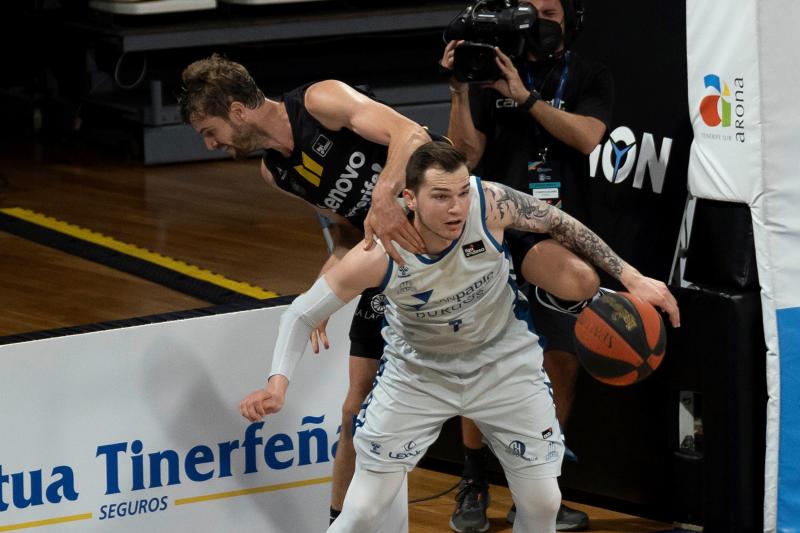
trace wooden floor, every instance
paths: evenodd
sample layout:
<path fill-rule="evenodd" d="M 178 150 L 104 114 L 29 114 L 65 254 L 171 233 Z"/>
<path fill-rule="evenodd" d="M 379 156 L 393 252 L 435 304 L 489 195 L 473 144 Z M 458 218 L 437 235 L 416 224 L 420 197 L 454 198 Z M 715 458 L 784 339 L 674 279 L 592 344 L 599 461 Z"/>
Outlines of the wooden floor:
<path fill-rule="evenodd" d="M 326 255 L 320 227 L 310 206 L 268 189 L 258 174 L 258 161 L 185 164 L 147 168 L 80 145 L 44 146 L 28 145 L 5 147 L 0 155 L 0 208 L 25 208 L 212 271 L 281 294 L 301 293 L 314 279 Z M 164 287 L 0 231 L 0 336 L 196 308 L 209 304 Z M 451 494 L 411 506 L 411 532 L 418 533 L 446 531 L 455 496 Z M 622 533 L 646 533 L 671 529 L 666 525 L 575 504 L 590 514 L 593 532 Z M 420 470 L 411 475 L 410 500 L 442 491 L 458 481 L 451 476 Z M 506 488 L 494 487 L 490 512 L 493 532 L 512 531 L 503 518 L 512 501 Z"/>
<path fill-rule="evenodd" d="M 148 168 L 139 165 L 117 163 L 104 154 L 91 153 L 80 147 L 41 149 L 26 146 L 0 153 L 0 208 L 22 207 L 215 272 L 282 294 L 301 293 L 314 279 L 327 254 L 314 210 L 302 202 L 269 190 L 259 176 L 257 161 L 235 162 L 229 161 Z M 0 233 L 0 300 L 9 312 L 0 314 L 0 335 L 194 308 L 208 303 L 82 260 L 8 234 Z"/>
<path fill-rule="evenodd" d="M 617 533 L 624 532 L 651 533 L 668 531 L 672 529 L 669 525 L 607 510 L 571 502 L 567 502 L 569 506 L 586 512 L 590 518 L 591 533 Z M 432 500 L 415 503 L 409 505 L 410 533 L 433 533 L 449 531 L 448 522 L 454 507 L 455 490 L 443 496 Z M 410 474 L 409 491 L 409 501 L 440 493 L 454 486 L 458 481 L 457 477 L 422 469 L 417 469 Z M 490 523 L 489 533 L 511 533 L 513 527 L 505 521 L 506 515 L 512 504 L 512 499 L 508 488 L 494 485 L 490 487 L 490 506 L 488 512 Z"/>

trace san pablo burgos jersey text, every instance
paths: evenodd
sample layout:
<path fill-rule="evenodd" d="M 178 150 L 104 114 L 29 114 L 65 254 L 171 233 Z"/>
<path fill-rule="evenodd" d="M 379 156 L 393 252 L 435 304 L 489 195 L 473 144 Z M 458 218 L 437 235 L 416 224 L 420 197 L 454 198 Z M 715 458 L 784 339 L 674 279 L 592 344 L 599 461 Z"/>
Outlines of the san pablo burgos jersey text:
<path fill-rule="evenodd" d="M 528 322 L 527 303 L 518 292 L 511 274 L 510 260 L 504 248 L 489 232 L 485 222 L 485 201 L 479 177 L 472 176 L 470 184 L 470 205 L 463 232 L 441 255 L 434 257 L 414 254 L 396 246 L 407 265 L 401 267 L 391 260 L 382 287 L 386 300 L 385 316 L 388 326 L 384 328 L 383 335 L 393 352 L 405 359 L 447 371 L 471 371 L 492 360 L 489 345 L 499 338 L 511 323 L 521 320 Z"/>

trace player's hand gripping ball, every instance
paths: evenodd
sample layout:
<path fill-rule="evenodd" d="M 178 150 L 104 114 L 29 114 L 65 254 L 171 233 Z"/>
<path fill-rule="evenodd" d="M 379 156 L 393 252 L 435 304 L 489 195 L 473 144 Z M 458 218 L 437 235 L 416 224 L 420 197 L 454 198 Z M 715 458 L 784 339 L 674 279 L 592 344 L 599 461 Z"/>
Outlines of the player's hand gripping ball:
<path fill-rule="evenodd" d="M 575 327 L 577 354 L 582 365 L 595 379 L 608 384 L 618 386 L 630 385 L 643 380 L 653 373 L 661 363 L 665 354 L 666 338 L 665 326 L 659 313 L 652 305 L 626 292 L 605 294 L 594 301 L 579 314 Z"/>

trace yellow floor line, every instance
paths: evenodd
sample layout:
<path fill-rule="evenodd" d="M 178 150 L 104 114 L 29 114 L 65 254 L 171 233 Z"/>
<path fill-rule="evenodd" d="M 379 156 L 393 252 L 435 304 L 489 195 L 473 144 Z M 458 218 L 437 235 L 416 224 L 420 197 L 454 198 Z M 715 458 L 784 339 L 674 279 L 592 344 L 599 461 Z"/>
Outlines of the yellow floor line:
<path fill-rule="evenodd" d="M 0 532 L 51 525 L 68 522 L 92 519 L 92 513 L 85 513 L 41 520 L 7 525 L 0 525 Z"/>
<path fill-rule="evenodd" d="M 175 499 L 174 503 L 176 506 L 227 498 L 230 498 L 247 495 L 295 488 L 330 482 L 333 478 L 329 476 L 328 477 L 316 478 L 293 482 L 265 486 L 211 494 L 194 497 Z"/>
<path fill-rule="evenodd" d="M 258 299 L 267 299 L 279 296 L 278 294 L 247 283 L 234 281 L 212 272 L 131 244 L 124 243 L 115 239 L 87 229 L 26 209 L 16 207 L 14 208 L 0 208 L 0 212 L 55 231 L 117 251 L 126 255 L 147 261 L 196 279 L 200 280 Z"/>

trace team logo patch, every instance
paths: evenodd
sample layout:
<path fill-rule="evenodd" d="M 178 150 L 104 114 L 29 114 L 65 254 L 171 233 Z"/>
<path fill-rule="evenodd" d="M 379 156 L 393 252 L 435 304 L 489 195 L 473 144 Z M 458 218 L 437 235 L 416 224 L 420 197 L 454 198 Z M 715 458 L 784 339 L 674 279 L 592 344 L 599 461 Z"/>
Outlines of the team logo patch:
<path fill-rule="evenodd" d="M 486 250 L 485 246 L 482 240 L 480 240 L 461 246 L 465 256 L 469 258 L 474 256 L 485 252 Z"/>
<path fill-rule="evenodd" d="M 371 298 L 370 304 L 373 311 L 378 314 L 383 314 L 385 310 L 385 300 L 383 294 L 377 294 Z"/>
<path fill-rule="evenodd" d="M 421 454 L 422 450 L 417 449 L 417 443 L 412 440 L 403 445 L 403 451 L 395 452 L 389 452 L 389 457 L 395 459 L 400 460 L 404 460 L 410 458 L 415 457 Z"/>
<path fill-rule="evenodd" d="M 509 444 L 507 449 L 510 454 L 517 457 L 524 457 L 525 452 L 526 448 L 525 444 L 520 441 L 516 440 Z"/>
<path fill-rule="evenodd" d="M 332 146 L 332 141 L 323 134 L 319 134 L 313 142 L 312 147 L 313 150 L 322 157 L 325 157 L 328 152 Z"/>
<path fill-rule="evenodd" d="M 527 447 L 524 443 L 518 440 L 514 440 L 507 445 L 505 450 L 509 455 L 513 456 L 530 463 L 537 462 L 538 460 L 538 456 L 526 456 Z"/>

